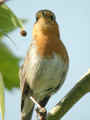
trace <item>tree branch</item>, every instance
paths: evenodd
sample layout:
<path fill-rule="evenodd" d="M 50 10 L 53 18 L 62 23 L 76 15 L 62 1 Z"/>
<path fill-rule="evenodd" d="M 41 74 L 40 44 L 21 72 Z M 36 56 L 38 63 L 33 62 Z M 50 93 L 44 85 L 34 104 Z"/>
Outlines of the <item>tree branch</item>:
<path fill-rule="evenodd" d="M 56 106 L 52 108 L 50 112 L 48 113 L 47 120 L 60 120 L 69 109 L 72 108 L 73 105 L 82 97 L 87 93 L 90 92 L 90 69 L 78 82 L 70 91 L 66 96 L 62 99 L 61 100 Z"/>

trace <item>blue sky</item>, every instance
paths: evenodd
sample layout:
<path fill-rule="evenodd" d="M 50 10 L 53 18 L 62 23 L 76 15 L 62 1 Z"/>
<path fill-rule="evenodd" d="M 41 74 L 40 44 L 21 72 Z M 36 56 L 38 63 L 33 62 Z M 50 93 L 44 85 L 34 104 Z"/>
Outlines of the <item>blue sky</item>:
<path fill-rule="evenodd" d="M 35 14 L 38 10 L 43 9 L 49 9 L 56 13 L 56 18 L 60 28 L 61 38 L 64 43 L 65 44 L 69 54 L 70 60 L 70 66 L 68 74 L 65 82 L 63 86 L 58 92 L 58 93 L 53 96 L 50 100 L 48 105 L 47 106 L 48 109 L 51 109 L 53 105 L 54 105 L 73 87 L 84 73 L 88 71 L 88 68 L 90 68 L 90 33 L 89 35 L 90 27 L 90 13 L 89 15 L 90 7 L 90 1 L 88 0 L 53 0 L 55 1 L 49 0 L 44 0 L 46 1 L 40 0 L 24 0 L 12 0 L 7 3 L 9 7 L 13 10 L 18 17 L 22 18 L 26 18 L 29 20 L 27 24 L 25 25 L 24 25 L 26 30 L 28 34 L 26 38 L 21 37 L 19 33 L 20 29 L 18 29 L 12 33 L 10 33 L 10 37 L 14 39 L 18 49 L 18 51 L 7 38 L 8 47 L 9 46 L 17 56 L 21 56 L 24 57 L 28 48 L 29 45 L 32 38 L 32 30 L 35 19 Z M 89 93 L 86 95 L 76 104 L 74 106 L 62 119 L 63 120 L 89 120 L 90 118 L 90 112 L 89 108 L 90 104 L 90 97 Z M 6 91 L 6 110 L 5 119 L 8 120 L 12 120 L 10 119 L 16 120 L 20 120 L 20 94 L 21 96 L 20 90 L 15 89 L 11 92 Z"/>

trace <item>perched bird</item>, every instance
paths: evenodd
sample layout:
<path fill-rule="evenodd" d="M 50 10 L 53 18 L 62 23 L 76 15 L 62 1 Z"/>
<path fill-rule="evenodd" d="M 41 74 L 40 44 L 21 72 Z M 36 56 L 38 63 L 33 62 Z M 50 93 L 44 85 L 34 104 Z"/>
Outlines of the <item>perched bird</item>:
<path fill-rule="evenodd" d="M 69 64 L 69 59 L 67 51 L 64 45 L 61 40 L 59 30 L 58 24 L 57 24 L 55 15 L 52 11 L 48 10 L 41 10 L 36 13 L 36 21 L 33 28 L 32 37 L 32 41 L 26 56 L 25 59 L 24 63 L 21 67 L 19 72 L 20 80 L 20 85 L 22 93 L 21 100 L 21 120 L 30 120 L 32 115 L 33 107 L 34 109 L 34 104 L 29 98 L 31 95 L 42 107 L 46 107 L 45 106 L 52 94 L 56 93 L 57 90 L 61 87 L 64 82 L 68 70 Z"/>

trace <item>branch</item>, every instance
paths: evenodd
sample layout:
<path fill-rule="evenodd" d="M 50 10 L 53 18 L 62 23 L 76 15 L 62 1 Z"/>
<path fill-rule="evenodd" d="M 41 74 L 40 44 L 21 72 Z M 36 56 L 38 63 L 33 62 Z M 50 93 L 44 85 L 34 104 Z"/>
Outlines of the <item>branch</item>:
<path fill-rule="evenodd" d="M 86 93 L 90 92 L 90 69 L 78 82 L 70 91 L 66 96 L 62 99 L 61 100 L 56 106 L 52 108 L 50 112 L 48 113 L 47 120 L 60 120 L 64 115 L 68 110 L 69 112 L 69 108 L 70 110 L 74 104 L 79 100 L 80 100 L 80 98 L 84 96 Z"/>

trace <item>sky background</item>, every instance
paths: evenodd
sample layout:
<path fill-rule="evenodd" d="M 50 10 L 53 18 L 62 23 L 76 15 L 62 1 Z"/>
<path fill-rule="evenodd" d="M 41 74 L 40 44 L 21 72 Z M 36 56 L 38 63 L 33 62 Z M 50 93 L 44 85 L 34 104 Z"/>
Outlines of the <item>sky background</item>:
<path fill-rule="evenodd" d="M 48 110 L 49 110 L 64 96 L 65 96 L 68 91 L 74 86 L 84 73 L 88 71 L 88 68 L 90 68 L 90 32 L 89 34 L 90 28 L 90 0 L 22 0 L 10 0 L 7 4 L 14 12 L 18 17 L 22 18 L 26 18 L 29 20 L 27 24 L 24 25 L 27 32 L 27 37 L 24 37 L 20 36 L 20 29 L 15 30 L 13 33 L 10 33 L 10 37 L 15 41 L 17 48 L 6 38 L 5 39 L 6 43 L 17 56 L 22 56 L 23 59 L 25 55 L 32 38 L 32 31 L 33 25 L 35 21 L 35 13 L 39 10 L 43 9 L 47 9 L 51 10 L 55 12 L 57 21 L 59 25 L 61 36 L 61 38 L 67 49 L 69 54 L 70 60 L 70 65 L 68 74 L 65 82 L 63 86 L 58 92 L 58 93 L 53 96 L 52 97 L 49 102 L 47 106 Z M 62 119 L 63 120 L 90 120 L 90 93 L 86 95 L 76 104 L 74 106 Z M 5 120 L 20 120 L 20 97 L 21 95 L 20 90 L 14 89 L 12 92 L 6 91 L 5 95 L 6 99 L 6 107 Z"/>

